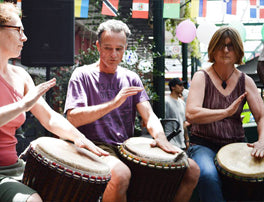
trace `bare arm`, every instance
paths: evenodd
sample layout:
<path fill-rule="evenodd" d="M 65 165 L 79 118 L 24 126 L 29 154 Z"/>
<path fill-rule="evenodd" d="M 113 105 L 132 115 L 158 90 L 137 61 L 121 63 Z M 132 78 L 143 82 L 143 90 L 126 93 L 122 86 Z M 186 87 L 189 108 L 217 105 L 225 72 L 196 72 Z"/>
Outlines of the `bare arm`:
<path fill-rule="evenodd" d="M 193 123 L 204 124 L 213 122 L 221 120 L 234 114 L 245 97 L 247 93 L 242 94 L 242 95 L 233 102 L 228 108 L 224 109 L 213 109 L 203 108 L 203 104 L 205 85 L 205 80 L 204 73 L 202 72 L 196 72 L 192 80 L 191 86 L 189 92 L 186 107 L 186 119 L 189 123 Z"/>
<path fill-rule="evenodd" d="M 263 158 L 264 156 L 264 108 L 263 101 L 254 82 L 250 77 L 246 76 L 246 91 L 248 92 L 247 99 L 248 104 L 257 124 L 257 129 L 259 137 L 257 142 L 256 142 L 252 144 L 247 144 L 252 147 L 253 147 L 252 155 L 254 156 Z"/>
<path fill-rule="evenodd" d="M 162 126 L 160 121 L 153 111 L 151 106 L 149 102 L 148 101 L 144 101 L 137 104 L 137 109 L 141 116 L 147 129 L 150 134 L 155 140 L 155 142 L 151 145 L 154 146 L 158 146 L 165 151 L 170 153 L 174 153 L 178 152 L 177 148 L 170 143 L 168 141 L 166 137 Z"/>
<path fill-rule="evenodd" d="M 117 108 L 123 104 L 127 98 L 127 97 L 135 95 L 139 92 L 143 90 L 143 88 L 139 87 L 127 87 L 120 90 L 120 91 L 114 99 L 108 102 L 99 105 L 83 107 L 72 109 L 67 111 L 67 119 L 76 127 L 90 123 L 95 121 Z"/>
<path fill-rule="evenodd" d="M 51 88 L 56 84 L 56 80 L 54 79 L 49 80 L 49 81 L 42 83 L 28 91 L 25 97 L 23 97 L 20 101 L 7 105 L 0 107 L 0 126 L 2 126 L 10 121 L 14 119 L 22 113 L 23 113 L 30 110 L 41 96 L 43 95 Z"/>
<path fill-rule="evenodd" d="M 82 147 L 88 149 L 98 155 L 108 155 L 108 153 L 96 146 L 81 133 L 62 116 L 58 113 L 51 109 L 44 99 L 40 96 L 34 104 L 34 105 L 28 108 L 26 108 L 32 112 L 32 113 L 40 122 L 46 129 L 55 134 L 59 137 L 73 141 L 77 146 Z M 35 86 L 33 81 L 29 75 L 27 75 L 25 79 L 25 92 L 28 96 L 28 93 L 33 92 L 37 89 Z M 44 88 L 45 90 L 43 92 L 47 90 L 46 87 L 49 88 L 48 89 L 54 85 L 55 85 L 55 80 L 51 80 L 49 85 Z M 30 96 L 26 99 L 32 100 Z"/>

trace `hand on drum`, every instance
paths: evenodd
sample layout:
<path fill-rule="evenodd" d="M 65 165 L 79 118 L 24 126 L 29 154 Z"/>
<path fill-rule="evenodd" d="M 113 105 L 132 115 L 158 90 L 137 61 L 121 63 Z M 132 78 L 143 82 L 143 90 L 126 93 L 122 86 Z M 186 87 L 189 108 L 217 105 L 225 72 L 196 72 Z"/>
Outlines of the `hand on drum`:
<path fill-rule="evenodd" d="M 256 141 L 258 142 L 250 143 L 247 144 L 248 146 L 253 148 L 252 152 L 251 153 L 252 156 L 259 158 L 263 158 L 264 156 L 264 142 Z"/>
<path fill-rule="evenodd" d="M 152 147 L 156 147 L 156 146 L 160 147 L 163 151 L 174 154 L 177 153 L 181 152 L 181 149 L 176 147 L 177 146 L 172 145 L 166 138 L 165 135 L 164 137 L 160 137 L 156 138 L 155 139 L 151 145 Z"/>
<path fill-rule="evenodd" d="M 86 138 L 84 137 L 77 137 L 79 138 L 75 138 L 74 143 L 77 146 L 81 148 L 85 148 L 99 156 L 108 156 L 109 154 L 109 153 L 98 147 L 92 142 Z"/>

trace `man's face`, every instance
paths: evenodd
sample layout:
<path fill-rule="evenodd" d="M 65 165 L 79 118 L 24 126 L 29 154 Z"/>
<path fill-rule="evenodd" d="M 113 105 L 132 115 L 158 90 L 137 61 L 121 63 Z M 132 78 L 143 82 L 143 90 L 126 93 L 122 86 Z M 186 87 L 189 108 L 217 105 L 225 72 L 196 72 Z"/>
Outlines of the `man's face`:
<path fill-rule="evenodd" d="M 183 84 L 177 84 L 171 89 L 174 89 L 172 90 L 178 94 L 181 94 L 183 92 L 184 88 Z"/>
<path fill-rule="evenodd" d="M 96 44 L 100 55 L 100 70 L 106 73 L 115 73 L 117 67 L 120 62 L 122 61 L 123 55 L 126 49 L 127 45 L 126 36 L 124 32 L 123 31 L 118 33 L 116 32 L 108 31 L 104 31 L 101 36 L 101 42 L 100 44 L 97 40 Z"/>

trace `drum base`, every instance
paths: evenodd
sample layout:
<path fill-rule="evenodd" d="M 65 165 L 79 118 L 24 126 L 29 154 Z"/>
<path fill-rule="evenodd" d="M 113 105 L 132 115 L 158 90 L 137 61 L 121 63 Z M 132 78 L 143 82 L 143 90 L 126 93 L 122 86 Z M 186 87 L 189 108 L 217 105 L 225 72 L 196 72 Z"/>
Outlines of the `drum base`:
<path fill-rule="evenodd" d="M 67 175 L 65 171 L 58 172 L 59 169 L 50 167 L 37 160 L 30 154 L 28 157 L 22 182 L 26 185 L 37 191 L 41 197 L 43 201 L 86 201 L 97 202 L 104 191 L 106 187 L 107 183 L 101 183 L 101 184 L 85 181 L 79 177 L 74 177 L 74 175 Z"/>
<path fill-rule="evenodd" d="M 135 163 L 130 161 L 126 159 L 122 159 L 125 164 L 131 169 L 132 174 L 129 187 L 127 193 L 127 197 L 129 202 L 138 201 L 142 202 L 146 201 L 157 202 L 165 201 L 167 202 L 172 201 L 175 196 L 180 184 L 186 170 L 186 168 L 178 169 L 167 170 L 147 167 L 148 166 L 136 165 L 135 167 Z"/>
<path fill-rule="evenodd" d="M 228 177 L 223 175 L 221 176 L 222 182 L 222 187 L 223 193 L 225 200 L 230 201 L 264 201 L 264 196 L 263 192 L 264 188 L 264 182 L 247 182 L 235 180 L 234 178 Z"/>

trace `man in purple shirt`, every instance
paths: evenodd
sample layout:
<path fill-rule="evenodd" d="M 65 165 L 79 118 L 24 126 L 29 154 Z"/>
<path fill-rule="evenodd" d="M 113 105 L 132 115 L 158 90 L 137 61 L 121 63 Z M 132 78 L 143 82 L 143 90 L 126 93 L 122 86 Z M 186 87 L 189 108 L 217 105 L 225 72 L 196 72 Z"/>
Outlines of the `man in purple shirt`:
<path fill-rule="evenodd" d="M 126 201 L 126 192 L 129 185 L 131 174 L 129 169 L 115 154 L 116 150 L 116 146 L 122 143 L 133 135 L 136 111 L 140 114 L 147 129 L 150 134 L 155 140 L 152 146 L 157 146 L 169 153 L 176 153 L 177 149 L 171 144 L 167 140 L 160 122 L 154 113 L 149 102 L 149 98 L 138 75 L 130 70 L 118 66 L 127 47 L 127 39 L 130 35 L 130 31 L 127 25 L 120 21 L 114 20 L 108 20 L 100 25 L 97 31 L 98 39 L 96 43 L 97 48 L 100 54 L 100 60 L 94 64 L 77 68 L 73 73 L 71 78 L 69 84 L 65 107 L 65 112 L 69 121 L 99 146 L 108 151 L 111 155 L 102 158 L 111 167 L 111 178 L 103 195 L 103 201 Z M 199 177 L 199 168 L 195 162 L 189 159 L 190 166 L 187 170 L 180 187 L 176 195 L 175 200 L 180 201 L 187 201 L 191 198 L 192 191 L 196 185 Z"/>

